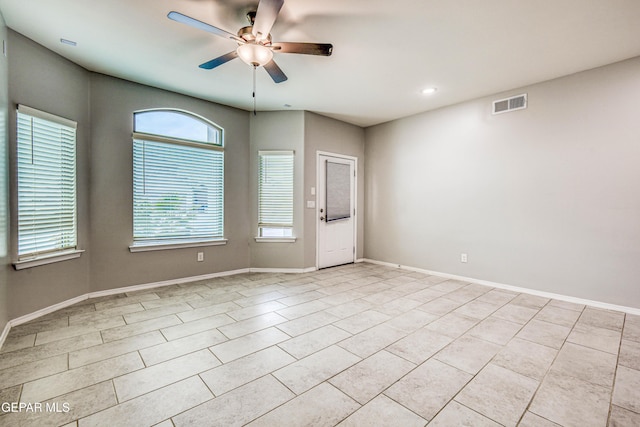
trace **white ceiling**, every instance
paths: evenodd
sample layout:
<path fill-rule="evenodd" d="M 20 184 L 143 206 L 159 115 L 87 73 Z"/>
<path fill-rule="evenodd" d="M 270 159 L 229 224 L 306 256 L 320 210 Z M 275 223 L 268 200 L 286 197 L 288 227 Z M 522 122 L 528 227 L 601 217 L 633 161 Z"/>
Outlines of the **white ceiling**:
<path fill-rule="evenodd" d="M 276 85 L 263 70 L 258 70 L 257 91 L 258 110 L 308 110 L 363 126 L 367 126 L 479 97 L 562 76 L 640 55 L 640 0 L 625 0 L 287 0 L 271 33 L 275 41 L 291 41 L 332 43 L 335 51 L 330 58 L 276 53 L 275 59 L 290 80 Z M 175 10 L 234 33 L 247 24 L 244 14 L 256 6 L 258 0 L 0 0 L 0 9 L 9 27 L 90 70 L 248 110 L 252 109 L 252 69 L 238 59 L 210 71 L 200 69 L 197 65 L 235 49 L 235 42 L 166 19 L 167 12 Z M 421 89 L 431 86 L 439 88 L 433 96 L 421 95 Z M 76 48 L 60 43 L 60 37 L 78 42 Z"/>

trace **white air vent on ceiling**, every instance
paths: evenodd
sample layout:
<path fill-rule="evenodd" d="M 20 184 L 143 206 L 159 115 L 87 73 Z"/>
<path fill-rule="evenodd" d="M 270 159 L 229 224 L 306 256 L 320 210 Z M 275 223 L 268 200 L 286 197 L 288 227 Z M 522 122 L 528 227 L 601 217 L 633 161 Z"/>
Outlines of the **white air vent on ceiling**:
<path fill-rule="evenodd" d="M 493 114 L 499 114 L 503 113 L 527 108 L 527 93 L 519 95 L 504 99 L 493 101 Z"/>

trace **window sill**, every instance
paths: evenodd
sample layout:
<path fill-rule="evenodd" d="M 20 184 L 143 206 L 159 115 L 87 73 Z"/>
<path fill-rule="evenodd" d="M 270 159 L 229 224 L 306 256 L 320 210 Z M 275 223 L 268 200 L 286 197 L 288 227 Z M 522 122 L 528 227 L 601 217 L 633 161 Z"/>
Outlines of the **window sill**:
<path fill-rule="evenodd" d="M 84 251 L 85 250 L 71 250 L 56 253 L 38 256 L 28 259 L 17 261 L 13 263 L 15 270 L 20 270 L 63 261 L 79 258 Z"/>
<path fill-rule="evenodd" d="M 133 243 L 129 248 L 130 252 L 134 253 L 137 252 L 142 252 L 175 249 L 197 247 L 211 246 L 226 245 L 228 240 L 226 239 L 213 239 L 211 240 L 197 240 L 185 241 L 163 242 L 154 241 Z"/>
<path fill-rule="evenodd" d="M 296 237 L 255 237 L 255 241 L 258 243 L 295 243 L 297 239 Z"/>

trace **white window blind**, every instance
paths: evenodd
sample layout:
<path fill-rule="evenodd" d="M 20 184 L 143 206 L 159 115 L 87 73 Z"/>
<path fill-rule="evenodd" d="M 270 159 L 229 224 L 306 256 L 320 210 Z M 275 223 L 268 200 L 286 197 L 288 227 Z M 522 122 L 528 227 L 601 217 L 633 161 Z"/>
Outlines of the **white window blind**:
<path fill-rule="evenodd" d="M 293 224 L 293 195 L 294 173 L 294 151 L 259 151 L 258 213 L 258 224 L 261 237 L 291 237 Z"/>
<path fill-rule="evenodd" d="M 17 175 L 18 217 L 18 259 L 20 260 L 77 248 L 76 159 L 76 122 L 59 117 L 24 106 L 19 104 L 17 114 Z"/>
<path fill-rule="evenodd" d="M 158 111 L 158 123 L 155 129 L 158 134 L 148 133 L 154 130 L 153 124 L 149 124 L 149 112 L 143 112 L 145 119 L 145 133 L 134 133 L 133 150 L 134 169 L 133 171 L 134 213 L 133 235 L 134 243 L 143 244 L 147 242 L 174 242 L 219 239 L 223 238 L 224 228 L 224 154 L 222 150 L 221 130 L 204 137 L 212 142 L 196 142 L 194 137 L 184 138 L 175 138 L 181 131 L 178 127 L 173 128 L 171 136 L 167 136 L 168 132 L 163 126 L 170 122 L 173 114 L 185 115 L 184 112 L 163 111 Z M 187 121 L 186 132 L 196 120 L 192 115 Z M 136 129 L 141 127 L 140 122 L 136 121 Z"/>

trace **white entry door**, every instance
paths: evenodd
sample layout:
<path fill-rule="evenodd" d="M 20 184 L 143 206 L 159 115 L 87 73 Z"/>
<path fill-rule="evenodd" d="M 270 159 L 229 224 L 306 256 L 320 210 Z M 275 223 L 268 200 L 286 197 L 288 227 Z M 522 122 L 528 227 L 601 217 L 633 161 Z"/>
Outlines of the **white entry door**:
<path fill-rule="evenodd" d="M 356 192 L 355 177 L 355 159 L 323 154 L 318 154 L 318 186 L 317 203 L 318 239 L 318 268 L 323 268 L 355 262 L 355 196 Z"/>

